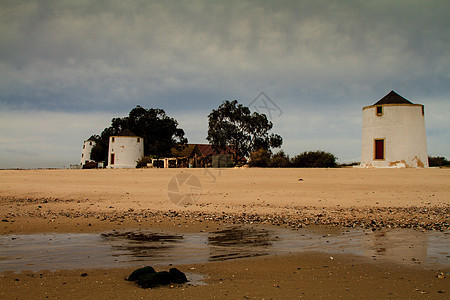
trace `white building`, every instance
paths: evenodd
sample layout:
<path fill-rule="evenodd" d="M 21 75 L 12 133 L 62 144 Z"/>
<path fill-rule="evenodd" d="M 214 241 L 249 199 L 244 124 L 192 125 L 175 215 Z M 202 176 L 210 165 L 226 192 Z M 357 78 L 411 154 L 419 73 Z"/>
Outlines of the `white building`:
<path fill-rule="evenodd" d="M 89 162 L 90 162 L 94 161 L 91 159 L 91 152 L 93 148 L 96 144 L 94 140 L 91 138 L 85 141 L 84 142 L 81 157 L 80 164 L 83 165 Z"/>
<path fill-rule="evenodd" d="M 392 91 L 373 105 L 363 107 L 362 138 L 361 167 L 414 167 L 419 168 L 428 167 L 428 159 L 426 141 L 424 114 L 424 106 L 420 104 L 414 104 L 399 95 Z"/>
<path fill-rule="evenodd" d="M 141 159 L 144 155 L 144 139 L 135 135 L 134 133 L 127 129 L 125 129 L 116 136 L 111 136 L 109 139 L 108 162 L 108 168 L 135 168 L 137 164 L 137 161 Z"/>

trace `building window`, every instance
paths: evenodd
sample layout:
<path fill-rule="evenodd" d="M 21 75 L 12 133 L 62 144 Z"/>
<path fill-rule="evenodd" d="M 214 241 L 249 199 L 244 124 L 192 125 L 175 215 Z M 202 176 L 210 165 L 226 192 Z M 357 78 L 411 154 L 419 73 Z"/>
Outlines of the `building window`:
<path fill-rule="evenodd" d="M 422 104 L 422 114 L 424 117 L 424 106 Z"/>
<path fill-rule="evenodd" d="M 90 142 L 89 145 L 92 145 L 92 142 Z"/>
<path fill-rule="evenodd" d="M 85 145 L 83 145 L 83 149 L 85 149 Z"/>
<path fill-rule="evenodd" d="M 114 165 L 115 155 L 116 154 L 112 153 L 110 155 L 110 164 L 113 165 Z"/>
<path fill-rule="evenodd" d="M 374 159 L 377 160 L 384 160 L 385 158 L 385 148 L 384 139 L 375 139 L 374 142 Z"/>
<path fill-rule="evenodd" d="M 84 154 L 82 154 L 82 159 L 84 156 Z"/>
<path fill-rule="evenodd" d="M 111 137 L 111 142 L 114 143 L 114 137 Z"/>
<path fill-rule="evenodd" d="M 377 106 L 376 109 L 376 115 L 379 116 L 383 115 L 383 107 L 381 106 Z"/>
<path fill-rule="evenodd" d="M 137 138 L 137 142 L 140 143 L 140 138 Z"/>

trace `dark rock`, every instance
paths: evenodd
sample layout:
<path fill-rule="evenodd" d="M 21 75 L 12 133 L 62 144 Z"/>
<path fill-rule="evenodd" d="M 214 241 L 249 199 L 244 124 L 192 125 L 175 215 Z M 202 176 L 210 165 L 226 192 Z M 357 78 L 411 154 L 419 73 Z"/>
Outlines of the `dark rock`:
<path fill-rule="evenodd" d="M 171 268 L 169 271 L 169 275 L 170 274 L 172 278 L 172 282 L 174 283 L 178 283 L 179 284 L 184 283 L 188 281 L 186 275 L 182 272 L 175 268 Z"/>
<path fill-rule="evenodd" d="M 87 277 L 89 275 L 87 273 L 83 273 L 79 276 L 83 277 Z"/>
<path fill-rule="evenodd" d="M 156 272 L 153 267 L 147 267 L 141 268 L 136 270 L 129 276 L 127 280 L 132 281 L 136 281 L 139 286 L 143 288 L 152 288 L 165 285 L 174 284 L 172 283 L 180 284 L 184 283 L 188 281 L 184 273 L 175 268 L 170 268 L 169 272 L 165 271 Z"/>
<path fill-rule="evenodd" d="M 171 276 L 169 272 L 165 271 L 161 271 L 156 273 L 144 275 L 139 277 L 137 284 L 142 288 L 153 288 L 158 286 L 167 285 L 171 284 Z"/>
<path fill-rule="evenodd" d="M 150 266 L 147 266 L 136 270 L 131 273 L 127 279 L 129 281 L 135 281 L 139 279 L 140 277 L 145 275 L 157 273 L 156 272 L 154 268 Z"/>

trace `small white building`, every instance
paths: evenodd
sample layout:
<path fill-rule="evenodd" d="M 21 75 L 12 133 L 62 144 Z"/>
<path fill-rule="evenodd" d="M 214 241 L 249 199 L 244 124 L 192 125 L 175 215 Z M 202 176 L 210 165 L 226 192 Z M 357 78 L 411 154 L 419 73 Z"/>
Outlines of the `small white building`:
<path fill-rule="evenodd" d="M 96 144 L 95 140 L 92 138 L 87 139 L 89 140 L 84 141 L 82 152 L 81 156 L 80 165 L 83 165 L 90 162 L 94 162 L 93 161 L 91 158 L 91 152 L 94 147 Z"/>
<path fill-rule="evenodd" d="M 137 162 L 139 160 L 144 156 L 144 139 L 141 137 L 135 135 L 134 133 L 127 129 L 125 129 L 116 136 L 110 136 L 109 140 L 108 161 L 108 168 L 136 168 Z"/>
<path fill-rule="evenodd" d="M 412 167 L 421 168 L 428 167 L 428 158 L 426 140 L 424 112 L 424 105 L 420 104 L 414 104 L 392 91 L 374 104 L 363 108 L 362 136 L 361 167 L 380 167 L 384 168 L 391 167 Z"/>

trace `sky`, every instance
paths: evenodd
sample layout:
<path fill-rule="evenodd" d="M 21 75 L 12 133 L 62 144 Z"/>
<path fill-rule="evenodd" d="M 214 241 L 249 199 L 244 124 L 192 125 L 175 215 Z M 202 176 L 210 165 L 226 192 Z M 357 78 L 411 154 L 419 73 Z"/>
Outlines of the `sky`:
<path fill-rule="evenodd" d="M 284 137 L 282 149 L 292 157 L 304 151 L 321 150 L 333 153 L 340 162 L 359 161 L 361 153 L 362 107 L 372 105 L 392 90 L 414 103 L 425 104 L 428 155 L 450 157 L 450 32 L 450 1 L 401 0 L 297 1 L 126 1 L 122 0 L 38 1 L 0 0 L 0 168 L 59 168 L 79 163 L 84 140 L 108 127 L 113 117 L 125 117 L 137 104 L 147 108 L 161 108 L 179 123 L 190 143 L 207 143 L 208 114 L 225 100 L 236 100 L 256 111 L 267 114 L 274 126 L 272 131 Z"/>

